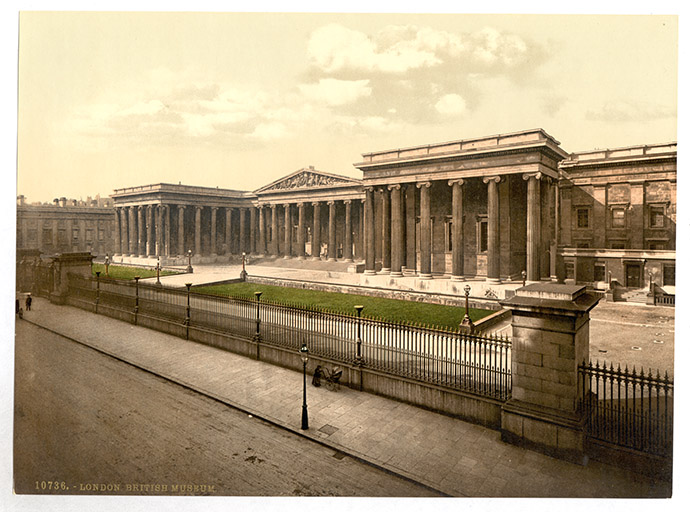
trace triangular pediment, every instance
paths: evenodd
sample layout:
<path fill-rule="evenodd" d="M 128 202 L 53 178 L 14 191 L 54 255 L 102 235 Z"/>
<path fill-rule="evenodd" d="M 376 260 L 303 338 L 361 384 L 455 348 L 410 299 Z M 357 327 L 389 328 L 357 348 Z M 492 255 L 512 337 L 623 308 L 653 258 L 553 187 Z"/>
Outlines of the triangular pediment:
<path fill-rule="evenodd" d="M 345 185 L 361 185 L 361 180 L 350 178 L 344 176 L 336 175 L 315 170 L 312 166 L 297 171 L 291 174 L 273 182 L 255 191 L 255 193 L 261 193 L 279 191 L 287 191 L 297 189 L 316 189 L 341 186 Z"/>

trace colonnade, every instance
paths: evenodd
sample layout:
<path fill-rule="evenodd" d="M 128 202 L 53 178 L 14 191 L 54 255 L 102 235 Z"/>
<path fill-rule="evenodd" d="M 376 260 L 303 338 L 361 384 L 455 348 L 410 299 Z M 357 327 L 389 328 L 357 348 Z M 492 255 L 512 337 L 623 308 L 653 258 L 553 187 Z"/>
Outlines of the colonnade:
<path fill-rule="evenodd" d="M 426 280 L 432 278 L 432 201 L 431 194 L 432 180 L 413 183 L 401 183 L 379 186 L 365 186 L 365 274 L 390 273 L 391 277 L 401 277 L 404 270 L 416 270 L 417 236 L 419 237 L 419 277 Z M 451 252 L 451 279 L 464 280 L 465 242 L 465 215 L 464 190 L 469 179 L 480 179 L 486 187 L 487 247 L 486 254 L 487 282 L 499 282 L 501 278 L 501 253 L 500 234 L 501 211 L 499 185 L 505 177 L 499 175 L 476 178 L 443 180 L 452 188 L 452 202 L 450 206 L 452 247 Z M 543 252 L 541 219 L 542 215 L 541 180 L 550 179 L 539 172 L 522 174 L 523 179 L 527 181 L 526 204 L 526 280 L 539 280 L 542 272 L 548 276 L 548 270 L 541 261 Z M 376 272 L 376 232 L 381 233 L 380 252 L 381 270 Z M 419 233 L 416 229 L 416 204 L 419 204 Z M 381 201 L 375 202 L 376 192 L 382 194 Z"/>

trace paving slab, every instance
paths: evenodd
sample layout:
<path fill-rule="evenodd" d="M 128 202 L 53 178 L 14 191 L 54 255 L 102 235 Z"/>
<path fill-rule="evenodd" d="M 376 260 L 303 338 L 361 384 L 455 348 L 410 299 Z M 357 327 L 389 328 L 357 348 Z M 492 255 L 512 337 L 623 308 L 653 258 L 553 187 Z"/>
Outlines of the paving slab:
<path fill-rule="evenodd" d="M 662 497 L 670 495 L 670 484 L 645 477 L 623 469 L 592 461 L 585 466 L 576 465 L 501 442 L 499 432 L 407 404 L 343 387 L 336 391 L 308 386 L 308 394 L 310 430 L 300 430 L 302 395 L 302 373 L 294 371 L 71 307 L 56 305 L 37 297 L 31 311 L 24 314 L 24 319 L 204 394 L 291 431 L 452 496 Z"/>

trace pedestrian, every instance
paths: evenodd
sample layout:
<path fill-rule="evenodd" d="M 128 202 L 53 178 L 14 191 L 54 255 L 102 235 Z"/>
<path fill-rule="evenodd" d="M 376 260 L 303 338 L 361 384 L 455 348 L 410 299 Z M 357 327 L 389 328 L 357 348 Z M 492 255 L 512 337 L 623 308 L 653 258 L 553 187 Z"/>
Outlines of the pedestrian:
<path fill-rule="evenodd" d="M 15 314 L 18 315 L 20 310 L 20 302 L 18 298 L 17 298 L 15 302 Z"/>
<path fill-rule="evenodd" d="M 26 311 L 30 311 L 31 310 L 32 298 L 30 294 L 28 294 L 25 301 L 25 307 Z"/>

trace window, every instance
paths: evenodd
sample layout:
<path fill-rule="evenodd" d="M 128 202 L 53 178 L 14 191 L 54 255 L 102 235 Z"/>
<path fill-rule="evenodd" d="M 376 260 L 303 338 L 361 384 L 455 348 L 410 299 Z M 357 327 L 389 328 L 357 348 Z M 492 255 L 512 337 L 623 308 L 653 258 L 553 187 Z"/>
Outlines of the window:
<path fill-rule="evenodd" d="M 486 252 L 488 249 L 488 220 L 480 220 L 478 224 L 478 241 L 477 245 L 480 253 Z"/>
<path fill-rule="evenodd" d="M 589 242 L 577 242 L 576 247 L 579 248 L 588 248 L 590 247 Z"/>
<path fill-rule="evenodd" d="M 625 242 L 611 242 L 610 247 L 611 245 L 611 249 L 625 249 Z"/>
<path fill-rule="evenodd" d="M 60 245 L 67 244 L 68 242 L 67 235 L 67 231 L 64 229 L 58 229 L 58 244 Z"/>
<path fill-rule="evenodd" d="M 53 230 L 50 228 L 44 228 L 42 232 L 42 244 L 45 245 L 52 245 L 52 240 Z"/>
<path fill-rule="evenodd" d="M 104 241 L 105 237 L 105 233 L 103 229 L 99 229 L 98 232 L 98 240 L 100 241 Z"/>
<path fill-rule="evenodd" d="M 665 208 L 662 206 L 649 206 L 649 228 L 664 228 Z"/>
<path fill-rule="evenodd" d="M 91 242 L 93 239 L 93 230 L 91 229 L 86 229 L 85 236 L 87 242 Z"/>
<path fill-rule="evenodd" d="M 577 228 L 585 229 L 590 227 L 589 222 L 589 208 L 577 208 Z"/>
<path fill-rule="evenodd" d="M 666 242 L 660 241 L 650 241 L 649 243 L 648 241 L 648 246 L 649 250 L 666 250 Z"/>
<path fill-rule="evenodd" d="M 36 242 L 37 240 L 37 230 L 35 229 L 29 229 L 27 232 L 27 238 L 28 242 Z"/>
<path fill-rule="evenodd" d="M 575 277 L 575 267 L 574 262 L 570 261 L 572 262 L 566 262 L 565 265 L 566 275 L 566 279 L 574 279 Z"/>
<path fill-rule="evenodd" d="M 594 273 L 593 280 L 596 282 L 606 281 L 606 268 L 604 263 L 595 263 L 594 268 Z"/>
<path fill-rule="evenodd" d="M 663 270 L 663 285 L 675 286 L 675 265 L 664 265 Z"/>
<path fill-rule="evenodd" d="M 617 208 L 612 208 L 611 213 L 611 228 L 625 228 L 626 226 L 625 212 L 625 208 L 619 207 L 615 207 Z"/>
<path fill-rule="evenodd" d="M 79 228 L 73 228 L 72 231 L 72 237 L 73 241 L 78 241 L 79 239 Z"/>
<path fill-rule="evenodd" d="M 452 252 L 453 248 L 453 238 L 452 240 L 453 232 L 453 224 L 452 220 L 447 220 L 446 223 L 446 252 Z"/>

